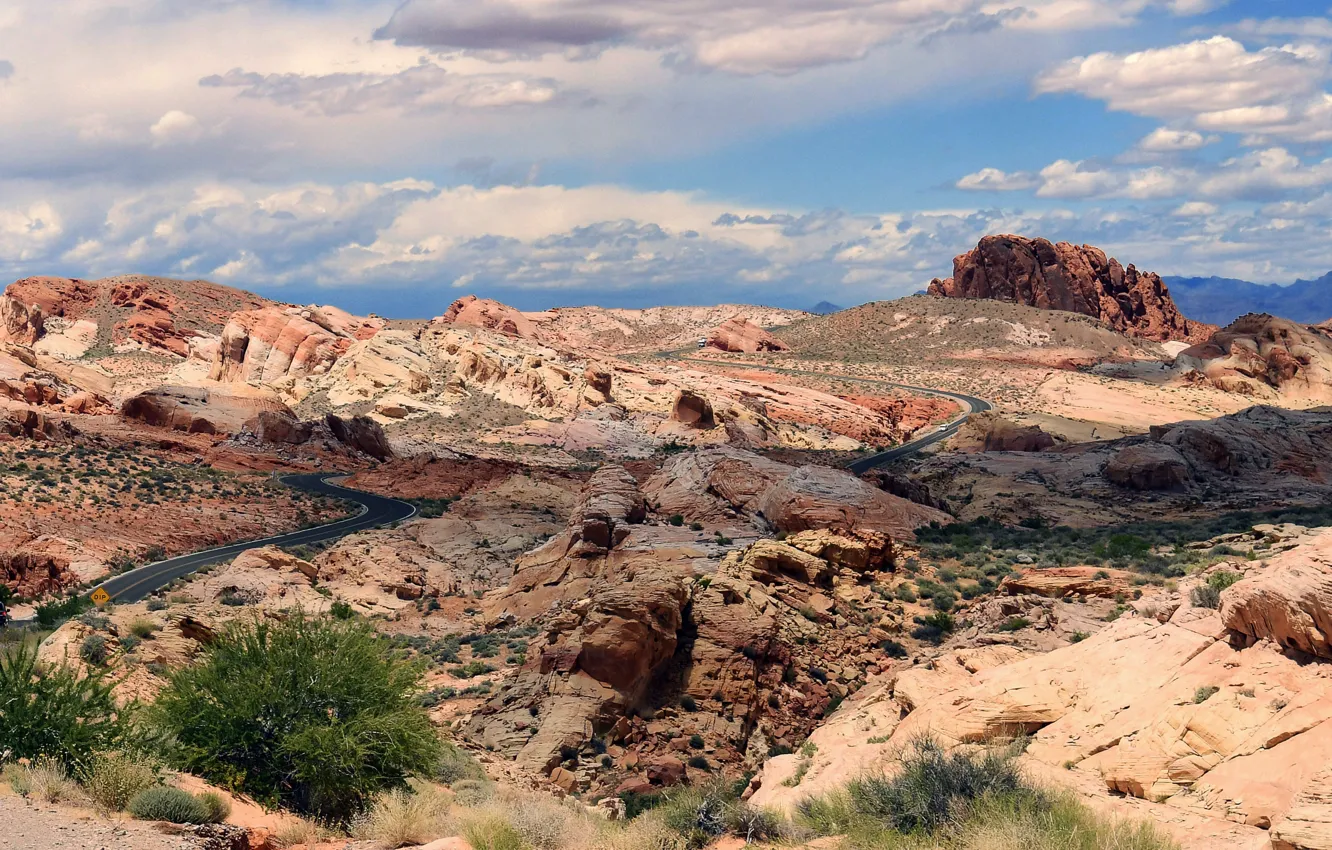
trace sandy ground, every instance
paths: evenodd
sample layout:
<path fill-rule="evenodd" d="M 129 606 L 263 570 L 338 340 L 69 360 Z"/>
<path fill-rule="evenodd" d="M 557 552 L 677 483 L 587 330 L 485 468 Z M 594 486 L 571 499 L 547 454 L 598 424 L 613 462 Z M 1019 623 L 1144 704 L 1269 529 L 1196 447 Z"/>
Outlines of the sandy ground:
<path fill-rule="evenodd" d="M 179 837 L 164 835 L 152 825 L 131 820 L 121 821 L 102 819 L 84 810 L 31 803 L 6 793 L 0 795 L 0 846 L 8 850 L 188 850 L 196 845 Z"/>

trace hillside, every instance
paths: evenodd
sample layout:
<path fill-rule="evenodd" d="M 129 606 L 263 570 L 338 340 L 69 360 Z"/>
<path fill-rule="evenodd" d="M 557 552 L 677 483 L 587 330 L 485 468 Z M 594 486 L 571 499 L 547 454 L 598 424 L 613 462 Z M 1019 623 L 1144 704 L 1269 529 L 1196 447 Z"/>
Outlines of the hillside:
<path fill-rule="evenodd" d="M 893 301 L 871 303 L 828 315 L 801 320 L 775 331 L 796 356 L 850 362 L 920 363 L 925 360 L 988 359 L 1038 363 L 1092 362 L 1115 357 L 1164 357 L 1164 351 L 1156 342 L 1128 338 L 1094 319 L 1076 313 L 1046 310 L 1021 305 L 971 299 L 951 299 L 928 295 L 916 295 Z"/>

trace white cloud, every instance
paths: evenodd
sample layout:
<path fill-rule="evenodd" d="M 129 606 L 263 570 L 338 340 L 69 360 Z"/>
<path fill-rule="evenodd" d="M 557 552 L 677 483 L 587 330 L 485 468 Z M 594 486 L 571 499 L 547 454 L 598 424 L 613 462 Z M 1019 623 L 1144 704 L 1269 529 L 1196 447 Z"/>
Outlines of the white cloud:
<path fill-rule="evenodd" d="M 1206 202 L 1194 201 L 1190 201 L 1182 204 L 1173 210 L 1171 214 L 1176 217 L 1189 218 L 1203 218 L 1213 216 L 1219 212 L 1219 208 L 1214 204 Z"/>
<path fill-rule="evenodd" d="M 178 110 L 171 110 L 162 115 L 149 129 L 155 147 L 177 144 L 186 144 L 198 141 L 203 135 L 203 129 L 198 119 L 191 114 Z"/>
<path fill-rule="evenodd" d="M 1075 93 L 1105 101 L 1110 109 L 1177 121 L 1188 121 L 1203 130 L 1249 134 L 1257 138 L 1286 138 L 1297 141 L 1317 141 L 1332 138 L 1332 100 L 1321 88 L 1332 74 L 1329 48 L 1312 43 L 1266 47 L 1253 52 L 1231 37 L 1216 36 L 1209 39 L 1127 54 L 1099 53 L 1066 61 L 1040 75 L 1035 82 L 1036 93 Z"/>
<path fill-rule="evenodd" d="M 1140 150 L 1157 153 L 1172 153 L 1197 150 L 1220 140 L 1214 136 L 1210 137 L 1193 130 L 1178 130 L 1165 127 L 1160 127 L 1145 137 L 1137 144 Z"/>
<path fill-rule="evenodd" d="M 1040 181 L 1036 176 L 1026 172 L 1008 172 L 995 168 L 985 168 L 961 178 L 955 184 L 956 188 L 969 191 L 1017 191 L 1033 189 L 1040 185 Z"/>

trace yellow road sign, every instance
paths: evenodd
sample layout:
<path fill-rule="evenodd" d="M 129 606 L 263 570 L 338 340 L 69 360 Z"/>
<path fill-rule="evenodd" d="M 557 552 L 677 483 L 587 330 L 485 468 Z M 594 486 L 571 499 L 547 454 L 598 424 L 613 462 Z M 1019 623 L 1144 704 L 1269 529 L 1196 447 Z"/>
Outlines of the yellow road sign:
<path fill-rule="evenodd" d="M 105 589 L 101 588 L 97 588 L 92 594 L 91 597 L 92 601 L 98 606 L 103 606 L 109 602 L 111 598 Z"/>

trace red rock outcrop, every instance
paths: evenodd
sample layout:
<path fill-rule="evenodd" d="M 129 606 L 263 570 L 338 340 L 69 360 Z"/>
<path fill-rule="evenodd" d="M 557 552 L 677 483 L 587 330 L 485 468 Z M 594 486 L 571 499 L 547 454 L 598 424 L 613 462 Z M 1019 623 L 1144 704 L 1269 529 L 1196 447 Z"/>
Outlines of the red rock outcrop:
<path fill-rule="evenodd" d="M 727 352 L 746 353 L 772 352 L 789 350 L 789 346 L 759 326 L 740 316 L 736 316 L 723 323 L 708 336 L 707 345 Z"/>
<path fill-rule="evenodd" d="M 336 439 L 344 444 L 365 454 L 380 460 L 385 460 L 393 456 L 393 451 L 382 427 L 378 423 L 366 416 L 357 416 L 345 418 L 330 413 L 325 416 L 325 423 Z"/>
<path fill-rule="evenodd" d="M 1044 452 L 1056 446 L 1056 439 L 1036 425 L 1022 426 L 992 412 L 971 415 L 951 442 L 950 447 L 958 451 L 1007 452 Z"/>
<path fill-rule="evenodd" d="M 0 295 L 0 341 L 14 342 L 25 345 L 32 345 L 42 336 L 44 329 L 44 319 L 41 306 L 36 304 L 28 305 L 8 295 Z"/>
<path fill-rule="evenodd" d="M 473 295 L 467 295 L 453 302 L 443 315 L 433 320 L 436 325 L 458 325 L 492 330 L 511 336 L 532 339 L 537 338 L 537 326 L 526 314 L 512 307 L 490 299 L 480 299 Z"/>
<path fill-rule="evenodd" d="M 310 309 L 275 307 L 235 313 L 226 324 L 208 377 L 216 381 L 240 381 L 271 384 L 286 377 L 325 373 L 356 341 L 352 336 L 339 332 L 318 321 L 318 313 Z"/>
<path fill-rule="evenodd" d="M 291 411 L 273 396 L 258 393 L 234 394 L 218 389 L 177 386 L 164 386 L 135 395 L 124 402 L 121 409 L 122 416 L 152 425 L 190 433 L 215 434 L 238 434 L 244 425 L 264 411 L 275 412 L 291 417 Z"/>
<path fill-rule="evenodd" d="M 1184 489 L 1192 476 L 1188 463 L 1180 452 L 1172 446 L 1155 443 L 1127 446 L 1115 454 L 1103 469 L 1105 477 L 1116 484 L 1140 491 L 1164 491 Z"/>
<path fill-rule="evenodd" d="M 691 427 L 702 428 L 710 428 L 715 426 L 716 422 L 714 411 L 712 406 L 708 399 L 698 393 L 688 389 L 680 389 L 676 395 L 671 407 L 671 419 Z"/>
<path fill-rule="evenodd" d="M 1229 326 L 1212 334 L 1207 340 L 1180 353 L 1176 364 L 1198 370 L 1218 389 L 1258 397 L 1281 397 L 1332 402 L 1332 337 L 1326 329 L 1316 326 L 1307 326 L 1265 314 L 1249 314 L 1239 318 Z"/>
<path fill-rule="evenodd" d="M 1194 340 L 1212 328 L 1187 321 L 1177 308 L 1164 282 L 1154 273 L 1140 272 L 1131 264 L 1125 268 L 1098 248 L 1009 235 L 983 237 L 977 248 L 954 259 L 954 277 L 933 280 L 928 288 L 931 295 L 959 298 L 992 299 L 1046 309 L 1069 311 L 1093 316 L 1120 333 L 1153 340 Z"/>

